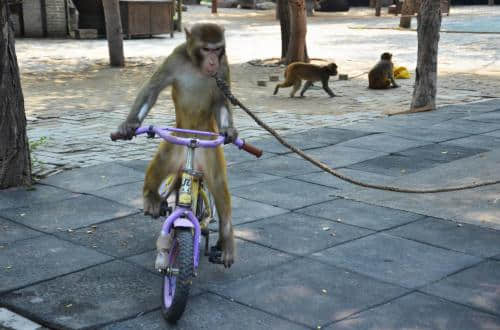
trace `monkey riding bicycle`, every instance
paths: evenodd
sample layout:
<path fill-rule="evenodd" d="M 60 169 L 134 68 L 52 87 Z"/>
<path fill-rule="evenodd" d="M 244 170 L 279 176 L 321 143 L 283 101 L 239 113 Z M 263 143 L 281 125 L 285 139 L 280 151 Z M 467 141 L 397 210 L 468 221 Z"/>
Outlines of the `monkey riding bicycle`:
<path fill-rule="evenodd" d="M 205 236 L 205 254 L 211 263 L 222 264 L 222 250 L 217 246 L 213 246 L 209 251 L 209 233 L 208 224 L 213 218 L 213 205 L 205 190 L 203 180 L 203 174 L 195 169 L 195 152 L 197 148 L 216 148 L 227 141 L 227 136 L 218 133 L 174 128 L 161 128 L 152 126 L 137 128 L 135 135 L 147 134 L 151 139 L 157 135 L 169 143 L 183 146 L 187 148 L 186 160 L 182 172 L 179 176 L 179 180 L 171 180 L 168 190 L 162 193 L 161 214 L 165 219 L 157 243 L 158 252 L 155 267 L 164 275 L 163 280 L 162 311 L 166 320 L 173 323 L 179 319 L 184 311 L 193 277 L 197 276 L 199 261 L 199 245 L 201 241 L 201 236 Z M 247 143 L 242 138 L 236 138 L 232 143 L 238 147 L 258 157 L 262 156 L 262 151 Z M 168 207 L 167 199 L 175 191 L 175 208 Z M 171 133 L 187 134 L 206 137 L 206 139 L 175 136 Z M 111 134 L 111 140 L 128 139 L 118 133 Z"/>

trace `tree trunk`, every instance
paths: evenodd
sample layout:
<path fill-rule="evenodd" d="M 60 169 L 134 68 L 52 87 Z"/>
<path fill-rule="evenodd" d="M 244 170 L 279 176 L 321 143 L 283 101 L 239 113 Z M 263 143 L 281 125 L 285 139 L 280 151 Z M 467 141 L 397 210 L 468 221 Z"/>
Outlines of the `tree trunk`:
<path fill-rule="evenodd" d="M 176 7 L 177 15 L 177 23 L 176 27 L 178 32 L 182 32 L 182 8 L 183 4 L 182 0 L 176 0 L 175 2 L 177 9 Z"/>
<path fill-rule="evenodd" d="M 306 34 L 307 30 L 306 19 L 305 0 L 288 0 L 290 11 L 290 23 L 291 28 L 290 39 L 287 52 L 286 59 L 286 64 L 299 61 L 306 61 L 305 53 L 306 47 Z"/>
<path fill-rule="evenodd" d="M 288 46 L 290 38 L 290 10 L 288 4 L 288 0 L 277 0 L 277 16 L 280 20 L 281 38 L 281 45 L 282 43 L 281 52 L 281 58 L 285 59 L 288 51 Z"/>
<path fill-rule="evenodd" d="M 440 0 L 423 0 L 417 19 L 418 39 L 418 48 L 415 86 L 410 111 L 415 112 L 426 111 L 435 109 L 436 105 L 437 79 L 437 60 L 438 52 L 439 34 L 441 23 Z"/>
<path fill-rule="evenodd" d="M 24 103 L 15 50 L 15 42 L 13 28 L 10 23 L 9 18 L 8 4 L 6 0 L 0 0 L 0 115 L 0 189 L 16 186 L 25 185 L 31 185 L 32 181 L 31 172 L 31 161 L 30 157 L 28 139 L 26 131 L 26 121 Z"/>
<path fill-rule="evenodd" d="M 375 5 L 375 16 L 381 16 L 381 12 L 382 0 L 376 0 Z"/>
<path fill-rule="evenodd" d="M 119 0 L 102 0 L 103 5 L 105 17 L 106 29 L 110 59 L 111 66 L 123 67 L 125 63 L 124 57 L 123 46 L 123 41 L 121 20 L 120 15 Z"/>
<path fill-rule="evenodd" d="M 494 0 L 488 0 L 488 5 L 493 6 L 494 4 Z"/>
<path fill-rule="evenodd" d="M 400 25 L 398 25 L 402 28 L 410 28 L 411 26 L 411 20 L 413 15 L 415 11 L 415 7 L 414 0 L 404 0 L 403 5 L 401 11 Z"/>
<path fill-rule="evenodd" d="M 217 0 L 212 0 L 211 5 L 211 12 L 212 14 L 216 14 L 217 12 Z"/>

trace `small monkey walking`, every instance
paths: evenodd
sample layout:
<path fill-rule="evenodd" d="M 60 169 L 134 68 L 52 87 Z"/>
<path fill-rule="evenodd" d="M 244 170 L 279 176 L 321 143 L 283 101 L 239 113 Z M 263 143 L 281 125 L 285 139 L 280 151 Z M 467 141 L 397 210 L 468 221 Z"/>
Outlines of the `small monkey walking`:
<path fill-rule="evenodd" d="M 303 80 L 307 80 L 299 95 L 304 98 L 304 93 L 312 86 L 314 81 L 321 81 L 323 89 L 328 93 L 330 97 L 334 97 L 335 95 L 328 85 L 329 77 L 337 75 L 337 65 L 333 62 L 327 65 L 322 66 L 300 62 L 295 62 L 287 66 L 285 73 L 285 82 L 276 85 L 273 95 L 276 95 L 280 87 L 289 87 L 293 85 L 292 93 L 289 96 L 293 98 L 295 94 L 300 88 Z"/>
<path fill-rule="evenodd" d="M 369 72 L 368 76 L 370 89 L 386 89 L 391 88 L 392 83 L 392 88 L 396 88 L 400 86 L 396 84 L 394 78 L 392 58 L 392 54 L 385 52 L 381 56 L 380 60 Z"/>

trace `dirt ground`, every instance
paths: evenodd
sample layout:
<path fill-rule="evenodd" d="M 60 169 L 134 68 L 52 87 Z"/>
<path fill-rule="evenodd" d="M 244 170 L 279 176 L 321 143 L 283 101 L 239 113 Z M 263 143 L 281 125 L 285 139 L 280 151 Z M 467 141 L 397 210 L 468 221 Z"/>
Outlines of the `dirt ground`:
<path fill-rule="evenodd" d="M 265 108 L 269 111 L 292 111 L 299 114 L 342 114 L 361 111 L 374 112 L 395 111 L 408 108 L 413 87 L 416 43 L 416 33 L 412 31 L 352 29 L 356 27 L 381 25 L 391 27 L 396 27 L 399 19 L 387 14 L 380 18 L 372 17 L 372 11 L 366 8 L 354 8 L 346 13 L 318 13 L 308 21 L 308 46 L 312 57 L 336 61 L 340 72 L 356 78 L 346 81 L 340 81 L 333 77 L 330 84 L 339 97 L 331 99 L 321 90 L 313 90 L 303 99 L 288 99 L 289 89 L 282 89 L 278 96 L 271 96 L 275 83 L 269 82 L 267 87 L 257 87 L 256 80 L 268 80 L 269 76 L 278 74 L 281 80 L 284 68 L 257 67 L 244 63 L 252 59 L 274 57 L 280 53 L 279 25 L 271 11 L 256 11 L 232 9 L 219 9 L 220 13 L 216 16 L 211 16 L 207 7 L 190 6 L 183 19 L 186 24 L 201 20 L 218 22 L 226 27 L 234 92 L 251 107 Z M 35 116 L 74 107 L 110 109 L 119 105 L 126 106 L 131 103 L 140 85 L 153 71 L 172 47 L 181 42 L 185 36 L 177 32 L 175 39 L 165 38 L 126 40 L 125 47 L 128 63 L 125 69 L 112 69 L 107 67 L 106 41 L 46 40 L 20 39 L 17 48 L 28 115 Z M 500 97 L 500 55 L 498 49 L 499 35 L 483 34 L 454 34 L 442 33 L 440 47 L 438 91 L 438 104 L 469 102 L 488 97 Z M 362 73 L 368 71 L 382 51 L 392 51 L 395 64 L 407 67 L 412 73 L 412 79 L 397 81 L 403 88 L 384 91 L 371 91 L 367 89 L 367 75 Z M 452 7 L 452 19 L 456 22 L 462 18 L 465 23 L 472 18 L 484 17 L 486 8 L 490 18 L 492 7 Z M 500 7 L 493 7 L 496 12 L 500 20 Z M 381 44 L 374 49 L 374 43 Z M 443 18 L 444 26 L 448 17 Z M 87 51 L 82 52 L 82 45 Z M 234 40 L 236 47 L 231 46 Z"/>
<path fill-rule="evenodd" d="M 409 108 L 413 89 L 417 44 L 416 31 L 396 29 L 400 18 L 387 14 L 384 8 L 382 17 L 373 17 L 373 10 L 366 8 L 352 8 L 348 13 L 319 13 L 308 19 L 307 45 L 310 57 L 336 62 L 340 73 L 349 74 L 350 80 L 342 81 L 332 76 L 330 86 L 338 96 L 330 99 L 320 88 L 308 91 L 305 98 L 289 98 L 290 89 L 281 89 L 277 96 L 272 95 L 276 82 L 268 82 L 270 75 L 278 75 L 282 80 L 284 67 L 267 67 L 250 65 L 248 61 L 279 56 L 281 47 L 279 22 L 275 20 L 274 11 L 258 11 L 235 9 L 219 9 L 219 15 L 211 15 L 208 7 L 189 6 L 182 19 L 187 26 L 195 22 L 208 21 L 219 23 L 225 27 L 233 93 L 250 108 L 254 110 L 280 132 L 299 130 L 341 122 L 368 120 Z M 124 118 L 139 88 L 172 49 L 184 40 L 184 33 L 176 33 L 173 39 L 166 35 L 148 39 L 125 40 L 124 45 L 127 64 L 125 68 L 108 68 L 108 53 L 106 40 L 34 39 L 17 39 L 16 47 L 22 80 L 30 138 L 35 139 L 49 135 L 54 137 L 39 152 L 62 147 L 65 154 L 50 154 L 56 164 L 64 164 L 73 147 L 80 155 L 79 166 L 86 166 L 120 157 L 120 150 L 114 150 L 111 158 L 97 158 L 90 164 L 81 144 L 91 145 L 92 139 L 85 140 L 86 131 L 81 134 L 81 141 L 66 142 L 63 132 L 55 133 L 77 117 L 83 128 L 102 127 L 104 117 L 109 131 Z M 500 23 L 496 33 L 441 33 L 439 51 L 437 104 L 442 105 L 477 101 L 486 98 L 500 97 Z M 368 90 L 366 73 L 384 51 L 391 51 L 396 66 L 406 66 L 412 74 L 411 79 L 397 80 L 401 88 L 380 91 Z M 463 21 L 465 29 L 470 29 L 474 22 L 500 21 L 500 6 L 452 7 L 451 17 L 443 16 L 443 28 L 458 28 Z M 172 123 L 173 118 L 172 104 L 168 91 L 164 91 L 150 117 L 152 122 Z M 236 124 L 246 137 L 254 138 L 265 134 L 241 111 L 236 111 Z M 257 80 L 268 80 L 266 88 L 257 86 Z M 489 24 L 490 29 L 496 29 L 495 24 Z"/>

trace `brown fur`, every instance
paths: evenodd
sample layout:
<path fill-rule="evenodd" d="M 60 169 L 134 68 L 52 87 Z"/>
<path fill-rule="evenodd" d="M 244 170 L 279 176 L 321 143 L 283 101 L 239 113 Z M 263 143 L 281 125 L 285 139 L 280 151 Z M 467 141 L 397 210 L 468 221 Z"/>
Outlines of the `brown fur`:
<path fill-rule="evenodd" d="M 144 118 L 139 116 L 145 106 L 147 111 L 153 106 L 161 90 L 168 86 L 172 86 L 172 98 L 175 106 L 176 120 L 176 127 L 181 128 L 218 132 L 218 130 L 228 132 L 233 139 L 238 134 L 234 128 L 231 109 L 224 96 L 218 88 L 214 79 L 202 68 L 207 57 L 203 58 L 204 54 L 211 51 L 211 59 L 217 62 L 212 66 L 218 68 L 218 75 L 229 84 L 229 67 L 226 59 L 223 29 L 214 24 L 196 24 L 190 31 L 186 31 L 186 41 L 175 49 L 142 88 L 138 95 L 126 121 L 119 128 L 120 132 L 127 132 L 139 126 Z M 212 149 L 196 149 L 195 168 L 204 172 L 204 181 L 214 198 L 219 218 L 219 239 L 218 246 L 222 248 L 224 266 L 229 267 L 233 263 L 235 250 L 231 214 L 231 200 L 227 181 L 226 164 L 222 147 Z M 157 153 L 149 165 L 146 174 L 143 191 L 144 212 L 155 217 L 159 216 L 160 206 L 159 186 L 168 175 L 180 173 L 186 157 L 184 147 L 162 142 Z"/>
<path fill-rule="evenodd" d="M 392 54 L 386 52 L 381 55 L 381 59 L 370 71 L 368 75 L 369 85 L 369 89 L 386 89 L 391 88 L 391 83 L 393 88 L 399 87 L 395 82 L 393 72 Z"/>
<path fill-rule="evenodd" d="M 306 83 L 301 91 L 300 96 L 303 97 L 306 90 L 312 86 L 314 81 L 322 81 L 323 89 L 333 98 L 335 95 L 328 86 L 329 77 L 337 75 L 337 65 L 333 62 L 327 65 L 322 66 L 300 62 L 295 62 L 287 66 L 285 73 L 285 82 L 277 84 L 273 94 L 276 95 L 280 87 L 288 87 L 293 86 L 293 88 L 290 97 L 294 97 L 295 93 L 301 88 L 302 80 L 306 80 Z"/>

